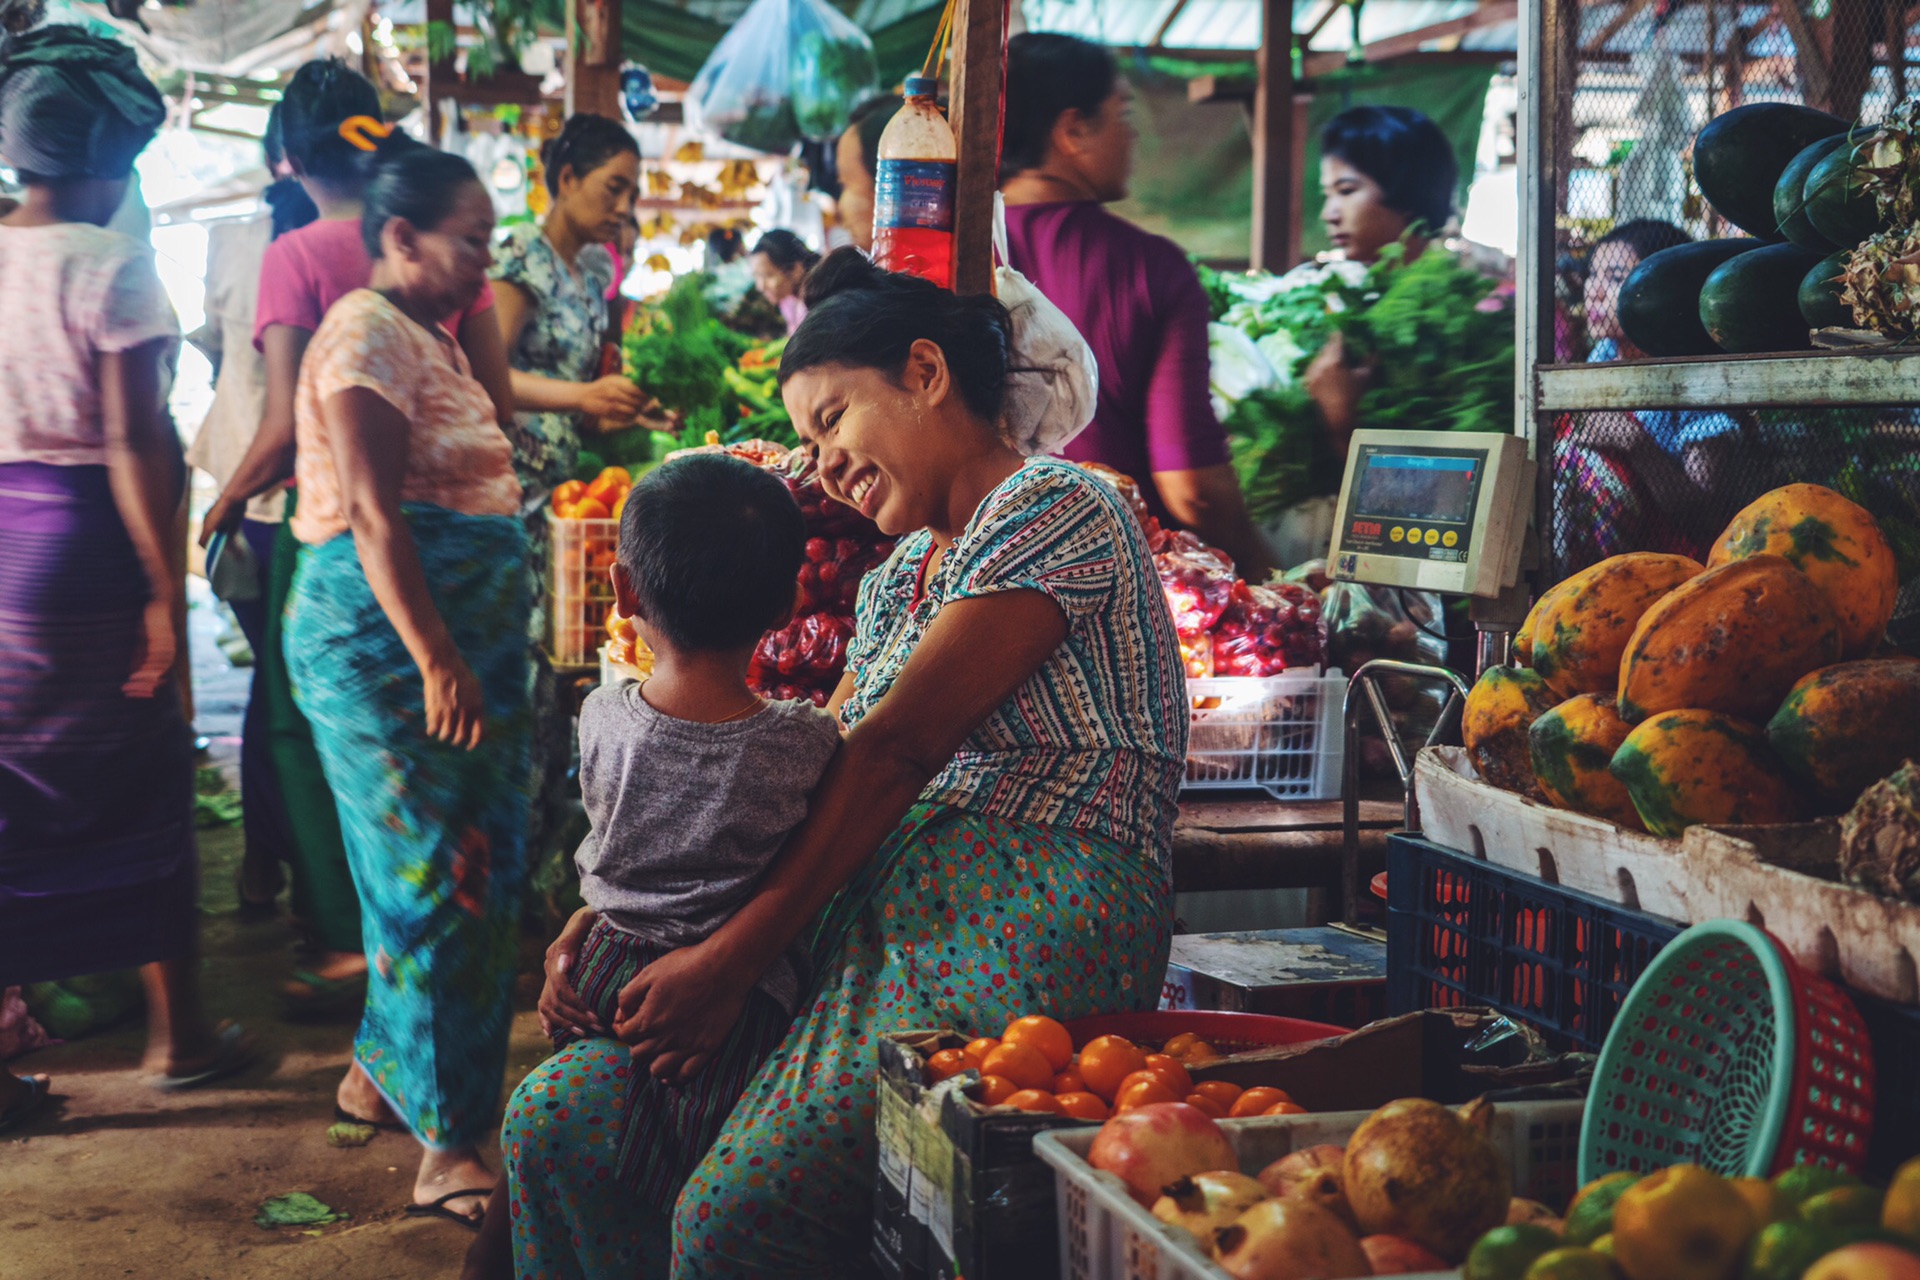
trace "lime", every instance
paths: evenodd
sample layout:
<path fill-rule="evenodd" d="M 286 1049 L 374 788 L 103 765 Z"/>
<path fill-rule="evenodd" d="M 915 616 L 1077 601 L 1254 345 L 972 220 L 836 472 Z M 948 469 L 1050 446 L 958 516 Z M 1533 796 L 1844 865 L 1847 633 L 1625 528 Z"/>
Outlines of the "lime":
<path fill-rule="evenodd" d="M 1858 1179 L 1848 1173 L 1823 1166 L 1803 1164 L 1792 1167 L 1773 1178 L 1774 1188 L 1791 1207 L 1796 1209 L 1804 1202 L 1824 1192 L 1840 1187 L 1857 1183 Z"/>
<path fill-rule="evenodd" d="M 1849 1227 L 1879 1225 L 1885 1196 L 1882 1191 L 1862 1185 L 1850 1185 L 1833 1188 L 1810 1197 L 1800 1205 L 1799 1214 L 1802 1220 L 1817 1225 Z"/>
<path fill-rule="evenodd" d="M 1539 1257 L 1526 1272 L 1523 1280 L 1616 1280 L 1612 1262 L 1596 1250 L 1575 1246 L 1556 1248 Z"/>
<path fill-rule="evenodd" d="M 1537 1225 L 1524 1224 L 1496 1228 L 1485 1235 L 1473 1246 L 1463 1267 L 1463 1280 L 1523 1280 L 1535 1262 L 1543 1256 L 1560 1248 L 1563 1242 L 1553 1231 Z"/>
<path fill-rule="evenodd" d="M 1568 1211 L 1565 1230 L 1566 1242 L 1575 1245 L 1587 1245 L 1611 1231 L 1614 1207 L 1621 1193 L 1638 1181 L 1638 1175 L 1628 1172 L 1617 1172 L 1596 1180 L 1580 1191 Z"/>
<path fill-rule="evenodd" d="M 1747 1280 L 1797 1280 L 1820 1258 L 1847 1242 L 1845 1234 L 1836 1228 L 1792 1221 L 1782 1221 L 1764 1227 L 1754 1239 L 1747 1253 L 1744 1274 Z"/>
<path fill-rule="evenodd" d="M 1611 1260 L 1615 1257 L 1613 1237 L 1610 1232 L 1593 1241 L 1590 1247 L 1593 1251 Z"/>

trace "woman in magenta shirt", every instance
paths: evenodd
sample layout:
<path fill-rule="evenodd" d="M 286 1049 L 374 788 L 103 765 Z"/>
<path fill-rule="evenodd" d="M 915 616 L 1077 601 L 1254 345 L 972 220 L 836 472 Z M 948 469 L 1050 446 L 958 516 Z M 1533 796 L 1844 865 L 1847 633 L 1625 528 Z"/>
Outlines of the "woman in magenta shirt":
<path fill-rule="evenodd" d="M 1191 530 L 1233 557 L 1245 578 L 1260 581 L 1273 566 L 1270 551 L 1250 521 L 1230 459 L 1227 437 L 1210 405 L 1207 299 L 1197 275 L 1178 246 L 1116 217 L 1101 206 L 1126 196 L 1136 136 L 1130 116 L 1132 94 L 1106 48 L 1069 36 L 1028 33 L 1009 41 L 1002 178 L 1012 262 L 1075 324 L 1096 354 L 1100 385 L 1093 423 L 1064 450 L 1069 459 L 1102 463 L 1135 478 L 1157 518 Z"/>

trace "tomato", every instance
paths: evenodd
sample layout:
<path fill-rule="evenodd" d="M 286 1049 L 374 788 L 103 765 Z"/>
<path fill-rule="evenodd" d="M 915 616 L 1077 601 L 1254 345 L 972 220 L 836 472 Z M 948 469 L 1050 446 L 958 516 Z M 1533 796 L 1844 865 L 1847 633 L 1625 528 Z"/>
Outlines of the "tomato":
<path fill-rule="evenodd" d="M 980 1069 L 988 1054 L 1001 1043 L 998 1039 L 987 1037 L 981 1037 L 970 1042 L 963 1051 L 972 1062 L 976 1070 Z"/>
<path fill-rule="evenodd" d="M 1100 1036 L 1083 1047 L 1079 1056 L 1079 1070 L 1088 1090 L 1111 1102 L 1127 1076 L 1145 1067 L 1145 1056 L 1131 1042 L 1116 1036 Z"/>
<path fill-rule="evenodd" d="M 565 517 L 565 510 L 578 502 L 586 495 L 588 485 L 578 480 L 570 480 L 562 483 L 554 489 L 551 499 L 551 506 L 555 513 Z"/>
<path fill-rule="evenodd" d="M 1244 1091 L 1241 1086 L 1224 1080 L 1210 1080 L 1194 1084 L 1192 1092 L 1214 1099 L 1222 1108 L 1230 1109 L 1239 1098 Z"/>
<path fill-rule="evenodd" d="M 1090 1121 L 1105 1121 L 1110 1115 L 1108 1106 L 1094 1094 L 1080 1090 L 1061 1093 L 1056 1090 L 1056 1100 L 1061 1114 L 1071 1118 Z"/>
<path fill-rule="evenodd" d="M 1076 1065 L 1070 1066 L 1055 1075 L 1050 1089 L 1057 1095 L 1073 1093 L 1087 1092 L 1087 1086 Z"/>
<path fill-rule="evenodd" d="M 587 497 L 574 504 L 568 509 L 559 513 L 563 518 L 576 520 L 605 519 L 609 516 L 608 508 L 601 502 L 591 497 Z"/>
<path fill-rule="evenodd" d="M 1141 1106 L 1157 1103 L 1177 1102 L 1181 1100 L 1181 1096 L 1144 1070 L 1129 1075 L 1116 1092 L 1114 1107 L 1116 1114 Z"/>
<path fill-rule="evenodd" d="M 1049 1017 L 1034 1015 L 1017 1019 L 1008 1025 L 1002 1038 L 1004 1044 L 1025 1044 L 1037 1049 L 1048 1061 L 1052 1072 L 1063 1071 L 1073 1059 L 1073 1049 L 1070 1035 L 1062 1024 Z"/>
<path fill-rule="evenodd" d="M 603 469 L 596 478 L 596 482 L 612 482 L 624 487 L 632 484 L 631 474 L 623 467 L 614 464 Z"/>
<path fill-rule="evenodd" d="M 1145 1058 L 1145 1069 L 1160 1079 L 1178 1096 L 1183 1096 L 1194 1091 L 1194 1083 L 1185 1068 L 1176 1060 L 1164 1054 L 1147 1054 Z"/>
<path fill-rule="evenodd" d="M 630 489 L 622 488 L 619 492 L 610 512 L 611 518 L 617 521 L 621 519 L 630 496 Z"/>
<path fill-rule="evenodd" d="M 1229 1109 L 1229 1116 L 1234 1119 L 1262 1115 L 1279 1102 L 1292 1102 L 1290 1096 L 1280 1089 L 1263 1086 L 1246 1089 Z"/>
<path fill-rule="evenodd" d="M 970 1064 L 961 1051 L 956 1049 L 939 1050 L 929 1057 L 926 1066 L 927 1083 L 930 1085 L 951 1077 L 964 1070 L 970 1069 Z"/>
<path fill-rule="evenodd" d="M 1260 1114 L 1268 1116 L 1308 1114 L 1308 1109 L 1290 1100 L 1276 1103 Z"/>
<path fill-rule="evenodd" d="M 1196 1108 L 1215 1120 L 1227 1119 L 1227 1109 L 1210 1096 L 1195 1093 L 1187 1096 L 1184 1100 L 1187 1104 Z"/>
<path fill-rule="evenodd" d="M 985 1105 L 1003 1105 L 1008 1098 L 1021 1091 L 1013 1082 L 997 1075 L 983 1074 L 977 1099 Z"/>
<path fill-rule="evenodd" d="M 1040 1089 L 1025 1089 L 1017 1092 L 1007 1098 L 1005 1104 L 1025 1111 L 1057 1114 L 1061 1113 L 1060 1105 L 1054 1094 Z"/>
<path fill-rule="evenodd" d="M 1046 1058 L 1036 1049 L 1028 1045 L 1003 1042 L 986 1056 L 980 1069 L 984 1073 L 1002 1076 L 1026 1091 L 1043 1089 L 1052 1082 L 1054 1073 Z"/>

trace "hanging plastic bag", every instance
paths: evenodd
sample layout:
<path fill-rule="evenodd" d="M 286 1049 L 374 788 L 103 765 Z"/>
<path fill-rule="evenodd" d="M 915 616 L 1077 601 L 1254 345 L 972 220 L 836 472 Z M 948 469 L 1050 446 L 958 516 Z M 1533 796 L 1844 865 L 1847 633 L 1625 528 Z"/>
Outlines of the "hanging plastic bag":
<path fill-rule="evenodd" d="M 843 131 L 854 108 L 877 92 L 878 75 L 871 41 L 861 29 L 824 0 L 755 0 L 710 55 L 693 82 L 686 100 L 689 127 L 755 151 L 785 155 L 804 137 L 827 138 Z"/>
<path fill-rule="evenodd" d="M 1092 421 L 1098 387 L 1098 367 L 1091 349 L 1071 321 L 1022 274 L 1010 266 L 1003 197 L 995 193 L 994 243 L 1000 264 L 995 273 L 995 294 L 1013 317 L 1011 369 L 1002 417 L 1002 432 L 1015 449 L 1028 456 L 1057 453 Z"/>

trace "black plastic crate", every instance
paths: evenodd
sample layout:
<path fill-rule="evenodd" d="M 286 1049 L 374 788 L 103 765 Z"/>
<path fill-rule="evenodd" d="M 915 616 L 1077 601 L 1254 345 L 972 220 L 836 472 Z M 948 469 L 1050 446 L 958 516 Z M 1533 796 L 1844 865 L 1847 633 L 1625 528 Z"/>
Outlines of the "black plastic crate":
<path fill-rule="evenodd" d="M 1881 999 L 1849 992 L 1867 1027 L 1875 1065 L 1875 1098 L 1874 1121 L 1868 1156 L 1868 1174 L 1878 1179 L 1888 1178 L 1900 1163 L 1920 1153 L 1920 1072 L 1914 1065 L 1920 1062 L 1920 1008 L 1896 1005 Z"/>
<path fill-rule="evenodd" d="M 1556 1048 L 1598 1052 L 1624 998 L 1659 949 L 1686 927 L 1678 922 L 1632 910 L 1458 853 L 1423 839 L 1395 834 L 1388 839 L 1388 1003 L 1390 1012 L 1467 1005 L 1491 1006 L 1537 1029 Z"/>

